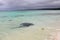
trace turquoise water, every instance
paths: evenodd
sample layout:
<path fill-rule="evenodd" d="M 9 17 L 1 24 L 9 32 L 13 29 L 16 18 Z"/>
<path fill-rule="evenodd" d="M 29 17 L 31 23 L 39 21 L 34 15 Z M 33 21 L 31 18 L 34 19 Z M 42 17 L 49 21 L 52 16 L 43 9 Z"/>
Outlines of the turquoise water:
<path fill-rule="evenodd" d="M 60 10 L 36 10 L 34 11 L 11 11 L 5 12 L 7 11 L 3 12 L 0 12 L 0 32 L 7 32 L 15 30 L 16 29 L 10 29 L 12 28 L 21 26 L 20 25 L 20 24 L 25 22 L 32 23 L 35 25 L 32 27 L 38 27 L 36 26 L 41 27 L 59 27 L 60 19 Z M 59 13 L 59 15 L 55 15 L 58 13 Z M 48 14 L 48 15 L 47 16 L 47 14 Z M 50 14 L 51 14 L 51 15 L 50 16 Z M 53 15 L 52 16 L 52 14 L 53 14 Z M 19 28 L 19 29 L 20 29 L 21 28 Z M 17 28 L 17 30 L 18 30 L 18 29 Z"/>
<path fill-rule="evenodd" d="M 6 12 L 8 11 L 2 12 L 0 12 L 0 40 L 2 38 L 3 40 L 3 36 L 4 37 L 9 34 L 12 33 L 10 34 L 15 33 L 19 32 L 17 33 L 21 32 L 20 33 L 22 32 L 23 33 L 22 31 L 27 30 L 25 29 L 29 30 L 29 29 L 33 30 L 31 29 L 35 30 L 35 28 L 46 27 L 59 28 L 60 28 L 60 10 L 36 10 L 34 11 L 10 11 Z M 33 23 L 34 25 L 29 27 L 23 28 L 17 28 L 15 27 L 19 27 L 21 23 L 25 23 L 25 22 L 29 23 Z M 13 28 L 15 29 L 12 29 Z M 16 33 L 16 35 L 17 35 L 17 34 Z M 20 35 L 21 34 L 19 34 L 19 35 Z M 9 36 L 7 36 L 7 37 L 8 37 Z M 7 38 L 7 40 L 8 40 L 8 39 Z"/>
<path fill-rule="evenodd" d="M 13 16 L 11 17 L 16 16 L 30 16 L 28 15 L 32 16 L 30 15 L 37 16 L 35 15 L 40 16 L 38 15 L 49 13 L 47 14 L 52 13 L 60 13 L 60 11 L 59 10 L 55 11 L 57 10 L 54 11 L 54 10 L 47 11 L 49 10 L 44 11 L 46 10 L 37 10 L 33 11 L 9 11 L 5 12 L 7 11 L 3 12 L 0 12 L 0 17 L 3 16 L 1 17 L 6 16 L 8 17 L 11 16 L 9 17 Z"/>
<path fill-rule="evenodd" d="M 6 21 L 6 20 L 11 20 L 15 18 L 18 18 L 18 17 L 21 18 L 22 20 L 26 20 L 27 19 L 31 20 L 29 18 L 32 18 L 33 19 L 34 18 L 34 19 L 37 19 L 38 18 L 38 20 L 41 19 L 45 20 L 47 18 L 47 19 L 50 19 L 50 18 L 56 18 L 56 17 L 59 17 L 60 15 L 54 15 L 54 14 L 60 13 L 60 11 L 59 10 L 56 10 L 56 11 L 55 10 L 51 10 L 49 11 L 49 10 L 35 10 L 35 11 L 8 11 L 8 12 L 5 11 L 5 12 L 0 12 L 0 21 Z M 47 15 L 47 14 L 53 14 L 53 15 Z M 46 15 L 45 14 L 46 14 Z"/>

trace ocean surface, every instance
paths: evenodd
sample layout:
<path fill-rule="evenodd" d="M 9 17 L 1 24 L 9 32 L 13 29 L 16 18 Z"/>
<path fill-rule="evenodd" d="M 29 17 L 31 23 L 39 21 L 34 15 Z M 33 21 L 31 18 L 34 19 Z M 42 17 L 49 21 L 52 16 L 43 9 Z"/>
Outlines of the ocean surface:
<path fill-rule="evenodd" d="M 45 40 L 42 38 L 42 39 L 39 39 L 40 35 L 43 35 L 45 39 L 45 36 L 43 34 L 40 34 L 39 32 L 44 32 L 39 29 L 44 27 L 44 28 L 55 28 L 55 29 L 59 29 L 60 28 L 60 10 L 4 11 L 4 12 L 2 11 L 2 12 L 0 12 L 0 40 L 28 40 L 30 38 L 30 40 Z M 29 27 L 21 27 L 20 29 L 19 27 L 21 23 L 33 23 L 34 25 L 33 26 L 29 26 Z M 36 35 L 36 33 L 39 34 L 38 36 L 36 36 L 37 39 L 35 39 L 35 35 Z M 33 37 L 30 36 L 30 33 L 31 35 L 34 35 Z M 46 33 L 46 31 L 44 31 Z M 29 35 L 28 37 L 27 35 Z M 37 32 L 35 33 L 35 32 Z M 33 33 L 33 34 L 32 33 Z M 35 35 L 34 34 L 35 34 Z M 13 36 L 12 35 L 13 35 Z M 25 38 L 26 37 L 26 38 Z M 27 39 L 28 38 L 28 39 Z"/>

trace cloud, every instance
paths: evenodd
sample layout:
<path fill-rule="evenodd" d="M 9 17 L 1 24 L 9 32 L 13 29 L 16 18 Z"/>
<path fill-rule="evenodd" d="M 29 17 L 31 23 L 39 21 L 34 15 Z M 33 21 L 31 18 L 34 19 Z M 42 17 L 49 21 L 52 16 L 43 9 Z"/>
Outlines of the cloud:
<path fill-rule="evenodd" d="M 0 0 L 0 10 L 16 10 L 29 9 L 35 9 L 48 8 L 55 8 L 53 7 L 58 8 L 60 8 L 60 0 Z"/>

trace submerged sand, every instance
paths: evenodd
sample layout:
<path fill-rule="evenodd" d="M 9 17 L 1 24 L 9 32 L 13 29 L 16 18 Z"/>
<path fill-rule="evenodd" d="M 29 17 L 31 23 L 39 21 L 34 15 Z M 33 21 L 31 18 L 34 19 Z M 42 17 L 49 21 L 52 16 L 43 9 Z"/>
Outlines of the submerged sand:
<path fill-rule="evenodd" d="M 0 26 L 1 26 L 0 31 L 0 40 L 50 40 L 51 39 L 52 40 L 54 35 L 56 31 L 55 32 L 56 28 L 58 28 L 59 26 L 59 21 L 54 20 L 57 18 L 53 19 L 52 19 L 45 21 L 47 20 L 42 20 L 41 18 L 41 22 L 39 18 L 39 20 L 37 19 L 33 21 L 31 20 L 33 19 L 25 19 L 25 21 L 22 21 L 19 19 L 21 18 L 15 18 L 13 19 L 11 20 L 13 21 L 8 21 L 7 19 L 7 21 L 3 23 L 1 21 Z M 24 22 L 30 22 L 34 24 L 34 26 L 32 26 L 25 28 L 17 28 L 13 29 L 11 28 L 18 27 L 19 27 L 20 23 L 21 22 L 21 23 Z M 32 18 L 35 19 L 35 18 L 36 17 Z M 52 38 L 49 37 L 52 36 Z M 51 21 L 50 22 L 50 20 L 51 20 Z M 49 27 L 48 28 L 48 26 L 49 26 Z M 50 28 L 50 26 L 51 26 L 51 27 Z M 57 27 L 56 27 L 56 26 L 57 26 Z"/>
<path fill-rule="evenodd" d="M 56 35 L 56 30 L 59 29 L 60 29 L 60 15 L 40 15 L 39 13 L 41 12 L 37 12 L 39 14 L 36 15 L 30 15 L 32 14 L 26 15 L 25 13 L 25 16 L 23 15 L 12 17 L 13 16 L 9 17 L 7 15 L 7 19 L 6 16 L 2 18 L 0 16 L 0 40 L 53 40 L 55 35 Z M 25 22 L 29 23 L 33 23 L 34 25 L 29 27 L 23 28 L 16 28 L 14 27 L 19 27 L 21 23 L 25 23 Z M 52 13 L 57 13 L 55 10 L 54 12 L 50 12 Z M 34 12 L 27 12 L 30 13 L 36 13 Z M 49 13 L 49 12 L 45 11 L 48 13 Z M 25 12 L 20 12 L 23 13 Z M 17 15 L 17 14 L 13 14 L 16 15 Z M 59 11 L 58 10 L 58 12 L 59 12 Z M 43 12 L 42 11 L 42 13 L 43 13 Z M 9 13 L 9 15 L 10 15 L 10 14 Z M 20 14 L 18 14 L 18 15 L 19 15 Z"/>

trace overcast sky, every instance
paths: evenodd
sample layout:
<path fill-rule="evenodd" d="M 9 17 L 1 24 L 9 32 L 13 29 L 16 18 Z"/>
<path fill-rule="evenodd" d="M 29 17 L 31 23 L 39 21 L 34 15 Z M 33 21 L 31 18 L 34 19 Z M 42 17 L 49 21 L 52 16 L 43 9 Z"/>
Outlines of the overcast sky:
<path fill-rule="evenodd" d="M 29 9 L 35 9 L 48 8 L 60 8 L 60 0 L 0 0 L 0 10 L 16 10 Z"/>

